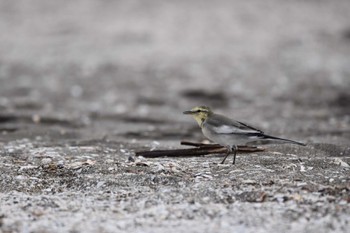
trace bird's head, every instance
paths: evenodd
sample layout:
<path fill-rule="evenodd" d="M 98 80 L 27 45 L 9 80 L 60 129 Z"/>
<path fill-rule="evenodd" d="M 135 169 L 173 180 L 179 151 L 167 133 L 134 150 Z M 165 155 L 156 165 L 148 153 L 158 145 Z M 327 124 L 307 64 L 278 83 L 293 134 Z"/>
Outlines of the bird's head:
<path fill-rule="evenodd" d="M 208 117 L 212 112 L 209 107 L 203 106 L 197 106 L 188 111 L 183 112 L 183 114 L 185 114 L 192 115 L 199 125 L 200 126 L 202 126 L 202 124 Z"/>

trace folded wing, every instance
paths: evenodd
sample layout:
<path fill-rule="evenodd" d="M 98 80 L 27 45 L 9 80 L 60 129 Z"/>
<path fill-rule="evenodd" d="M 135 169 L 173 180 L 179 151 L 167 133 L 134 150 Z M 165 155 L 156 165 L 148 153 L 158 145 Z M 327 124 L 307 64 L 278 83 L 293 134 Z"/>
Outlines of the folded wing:
<path fill-rule="evenodd" d="M 212 126 L 212 131 L 213 129 L 216 133 L 223 134 L 264 134 L 264 132 L 245 123 L 239 121 L 235 121 L 224 116 L 218 115 L 216 113 L 216 115 L 208 119 L 206 123 Z"/>

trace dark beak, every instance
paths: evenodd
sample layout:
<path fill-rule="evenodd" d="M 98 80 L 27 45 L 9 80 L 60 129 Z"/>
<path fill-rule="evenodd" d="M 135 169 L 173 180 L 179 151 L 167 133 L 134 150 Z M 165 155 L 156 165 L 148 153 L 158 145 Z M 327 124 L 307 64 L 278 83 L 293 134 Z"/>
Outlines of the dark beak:
<path fill-rule="evenodd" d="M 192 114 L 194 112 L 190 111 L 184 111 L 183 114 Z"/>

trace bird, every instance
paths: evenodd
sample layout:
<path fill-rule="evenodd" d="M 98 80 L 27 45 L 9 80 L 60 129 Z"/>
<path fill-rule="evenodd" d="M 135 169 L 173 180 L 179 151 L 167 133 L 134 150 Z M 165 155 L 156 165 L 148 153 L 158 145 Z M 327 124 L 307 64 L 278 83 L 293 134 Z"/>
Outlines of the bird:
<path fill-rule="evenodd" d="M 209 107 L 205 106 L 197 106 L 188 111 L 184 111 L 183 114 L 187 114 L 192 116 L 196 121 L 201 128 L 204 136 L 210 140 L 227 148 L 227 152 L 226 155 L 220 164 L 224 164 L 226 159 L 229 155 L 229 154 L 233 153 L 233 164 L 235 164 L 236 157 L 236 153 L 239 145 L 244 145 L 258 143 L 270 144 L 277 143 L 287 143 L 296 144 L 302 146 L 306 146 L 306 144 L 299 142 L 287 139 L 277 137 L 265 134 L 262 130 L 258 129 L 240 121 L 234 120 L 222 115 L 214 113 Z"/>

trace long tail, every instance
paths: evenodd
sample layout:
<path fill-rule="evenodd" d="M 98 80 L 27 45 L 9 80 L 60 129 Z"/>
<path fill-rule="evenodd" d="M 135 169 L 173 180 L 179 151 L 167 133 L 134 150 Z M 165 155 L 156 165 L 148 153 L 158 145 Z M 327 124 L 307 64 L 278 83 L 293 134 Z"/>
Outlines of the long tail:
<path fill-rule="evenodd" d="M 282 141 L 282 142 L 295 144 L 303 146 L 306 146 L 306 144 L 299 142 L 287 139 L 275 137 L 274 136 L 266 135 L 265 134 L 261 136 L 263 136 L 263 139 L 272 140 Z"/>

